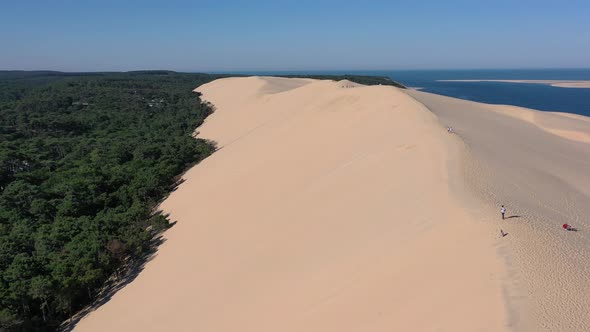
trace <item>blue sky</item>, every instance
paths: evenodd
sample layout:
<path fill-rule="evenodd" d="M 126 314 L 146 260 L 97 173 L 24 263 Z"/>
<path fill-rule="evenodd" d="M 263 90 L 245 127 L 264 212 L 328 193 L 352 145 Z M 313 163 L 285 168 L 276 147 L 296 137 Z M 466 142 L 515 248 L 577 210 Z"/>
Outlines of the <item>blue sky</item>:
<path fill-rule="evenodd" d="M 0 69 L 46 69 L 68 71 L 89 71 L 155 69 L 186 71 L 309 70 L 433 69 L 485 68 L 557 68 L 590 67 L 590 1 L 509 0 L 379 1 L 321 1 L 215 1 L 145 0 L 141 1 L 83 0 L 1 0 L 0 5 Z"/>

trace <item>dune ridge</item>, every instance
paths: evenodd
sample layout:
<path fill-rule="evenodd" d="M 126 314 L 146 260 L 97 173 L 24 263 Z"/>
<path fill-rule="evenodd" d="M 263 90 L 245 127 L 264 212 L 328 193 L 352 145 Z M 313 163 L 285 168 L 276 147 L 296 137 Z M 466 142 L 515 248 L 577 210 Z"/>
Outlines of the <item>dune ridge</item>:
<path fill-rule="evenodd" d="M 462 179 L 461 156 L 468 152 L 458 136 L 448 135 L 435 114 L 397 88 L 385 86 L 358 86 L 343 82 L 251 77 L 219 79 L 196 89 L 217 109 L 199 129 L 199 136 L 217 141 L 220 148 L 215 154 L 186 173 L 184 182 L 160 207 L 179 223 L 165 233 L 166 240 L 136 280 L 117 293 L 110 301 L 80 321 L 75 331 L 237 331 L 389 331 L 393 330 L 498 331 L 509 329 L 515 318 L 506 307 L 511 287 L 502 258 L 497 253 L 503 246 L 497 225 L 481 221 L 489 217 L 483 205 L 469 197 Z"/>
<path fill-rule="evenodd" d="M 569 140 L 590 143 L 590 135 L 588 130 L 590 118 L 579 115 L 556 112 L 544 112 L 511 105 L 488 105 L 487 107 L 491 110 L 532 124 L 545 131 Z"/>

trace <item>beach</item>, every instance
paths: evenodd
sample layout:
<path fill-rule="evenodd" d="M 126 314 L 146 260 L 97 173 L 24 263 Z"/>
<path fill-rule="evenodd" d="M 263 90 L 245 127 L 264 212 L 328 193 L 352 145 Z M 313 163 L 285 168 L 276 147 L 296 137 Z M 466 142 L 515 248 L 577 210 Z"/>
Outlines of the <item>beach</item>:
<path fill-rule="evenodd" d="M 528 331 L 540 330 L 557 331 L 588 331 L 590 324 L 590 316 L 586 308 L 590 307 L 590 301 L 586 295 L 590 289 L 588 275 L 590 239 L 587 232 L 590 227 L 590 140 L 590 118 L 578 115 L 537 111 L 513 106 L 483 104 L 421 92 L 407 92 L 424 104 L 444 123 L 452 126 L 467 146 L 471 157 L 463 163 L 466 167 L 465 178 L 475 196 L 491 205 L 490 209 L 497 209 L 502 204 L 507 205 L 508 215 L 515 217 L 501 223 L 509 234 L 504 241 L 508 243 L 509 261 L 512 278 L 522 292 L 519 297 L 523 300 L 519 330 Z M 576 225 L 581 232 L 567 232 L 561 228 L 564 223 Z"/>
<path fill-rule="evenodd" d="M 220 149 L 184 174 L 184 182 L 159 206 L 176 224 L 163 235 L 165 240 L 139 276 L 104 304 L 80 320 L 74 331 L 465 331 L 550 330 L 587 331 L 590 327 L 588 290 L 590 207 L 590 119 L 582 116 L 534 111 L 513 106 L 489 105 L 388 86 L 362 86 L 353 82 L 265 77 L 221 78 L 196 89 L 216 110 L 198 130 L 197 136 L 215 141 Z M 570 233 L 560 227 L 567 222 L 581 229 Z M 507 206 L 507 220 L 500 219 L 500 205 Z"/>
<path fill-rule="evenodd" d="M 552 86 L 556 87 L 569 88 L 590 88 L 590 81 L 584 80 L 507 80 L 485 79 L 469 79 L 467 80 L 437 80 L 440 82 L 494 82 L 515 83 L 538 84 L 543 84 Z"/>

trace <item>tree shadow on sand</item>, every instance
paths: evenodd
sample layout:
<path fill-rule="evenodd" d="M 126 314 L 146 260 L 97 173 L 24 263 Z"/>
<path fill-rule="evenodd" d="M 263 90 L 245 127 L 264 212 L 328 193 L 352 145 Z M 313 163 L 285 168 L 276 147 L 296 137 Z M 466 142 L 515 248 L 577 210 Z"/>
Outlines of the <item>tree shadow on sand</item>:
<path fill-rule="evenodd" d="M 117 276 L 112 276 L 98 295 L 95 301 L 77 313 L 68 320 L 63 323 L 58 331 L 65 332 L 71 332 L 81 320 L 89 314 L 96 310 L 109 301 L 114 295 L 117 292 L 133 281 L 142 272 L 145 267 L 145 265 L 155 258 L 159 246 L 166 241 L 163 237 L 161 232 L 150 241 L 150 250 L 141 258 L 133 262 L 128 263 L 118 271 Z M 171 226 L 176 223 L 175 222 L 170 224 Z"/>

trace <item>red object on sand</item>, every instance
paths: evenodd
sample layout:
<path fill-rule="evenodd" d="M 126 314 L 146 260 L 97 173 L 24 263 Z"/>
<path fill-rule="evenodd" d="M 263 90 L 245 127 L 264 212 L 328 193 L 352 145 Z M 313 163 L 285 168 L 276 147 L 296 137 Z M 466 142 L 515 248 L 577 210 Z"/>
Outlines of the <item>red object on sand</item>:
<path fill-rule="evenodd" d="M 567 224 L 563 224 L 563 228 L 566 229 L 567 229 L 569 225 Z"/>

